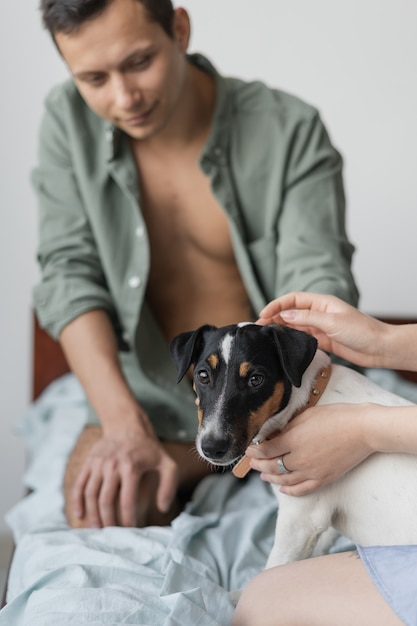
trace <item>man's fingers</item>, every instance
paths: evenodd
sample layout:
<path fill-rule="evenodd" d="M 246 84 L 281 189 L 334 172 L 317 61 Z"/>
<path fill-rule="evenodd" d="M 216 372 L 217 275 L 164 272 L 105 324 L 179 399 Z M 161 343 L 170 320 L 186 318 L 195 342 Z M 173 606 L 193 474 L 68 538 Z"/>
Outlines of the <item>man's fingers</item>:
<path fill-rule="evenodd" d="M 98 506 L 100 518 L 103 526 L 114 526 L 118 524 L 117 507 L 117 498 L 120 486 L 120 479 L 119 474 L 115 471 L 113 466 L 109 466 L 105 472 L 98 499 Z"/>
<path fill-rule="evenodd" d="M 71 505 L 73 514 L 76 518 L 81 519 L 85 516 L 85 508 L 84 491 L 89 478 L 90 473 L 90 469 L 88 465 L 84 465 L 81 470 L 77 478 L 74 483 L 72 491 L 71 500 Z"/>
<path fill-rule="evenodd" d="M 147 507 L 149 495 L 146 490 L 141 498 L 141 483 L 143 482 L 144 476 L 136 472 L 132 472 L 131 466 L 125 465 L 121 469 L 121 481 L 119 501 L 119 523 L 125 527 L 135 527 L 138 523 L 138 509 L 141 505 L 141 501 L 144 499 Z"/>
<path fill-rule="evenodd" d="M 88 523 L 91 528 L 98 528 L 102 527 L 102 521 L 100 515 L 98 504 L 98 499 L 102 483 L 102 473 L 98 471 L 89 473 L 90 474 L 84 490 L 84 497 L 86 516 Z"/>
<path fill-rule="evenodd" d="M 168 511 L 175 497 L 178 485 L 178 471 L 175 462 L 170 457 L 165 456 L 160 465 L 158 470 L 159 476 L 159 483 L 156 496 L 156 502 L 158 510 L 164 513 Z"/>

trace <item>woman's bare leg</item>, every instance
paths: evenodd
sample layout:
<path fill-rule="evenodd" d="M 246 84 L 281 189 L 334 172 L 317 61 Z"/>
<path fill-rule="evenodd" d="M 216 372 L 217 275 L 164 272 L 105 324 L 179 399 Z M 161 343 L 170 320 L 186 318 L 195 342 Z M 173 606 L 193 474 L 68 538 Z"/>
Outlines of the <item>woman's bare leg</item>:
<path fill-rule="evenodd" d="M 403 626 L 403 622 L 399 619 L 374 585 L 360 559 L 356 553 L 349 552 L 324 556 L 297 562 L 267 570 L 255 577 L 243 591 L 231 626 Z"/>

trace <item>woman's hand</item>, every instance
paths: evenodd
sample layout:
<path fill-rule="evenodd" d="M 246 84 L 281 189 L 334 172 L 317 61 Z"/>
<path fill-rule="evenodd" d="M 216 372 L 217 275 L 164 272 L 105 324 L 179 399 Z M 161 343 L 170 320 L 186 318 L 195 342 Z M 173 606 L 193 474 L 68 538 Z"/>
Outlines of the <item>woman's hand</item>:
<path fill-rule="evenodd" d="M 318 340 L 321 349 L 335 354 L 358 365 L 369 367 L 383 367 L 386 359 L 388 337 L 393 327 L 362 313 L 335 296 L 314 294 L 305 292 L 296 292 L 288 294 L 270 302 L 261 312 L 258 322 L 263 325 L 273 322 L 282 323 L 311 334 Z"/>
<path fill-rule="evenodd" d="M 248 447 L 246 454 L 251 460 L 251 467 L 260 472 L 263 480 L 281 485 L 281 491 L 290 495 L 299 496 L 313 491 L 335 480 L 351 469 L 373 452 L 363 431 L 363 413 L 369 405 L 345 404 L 332 404 L 310 408 L 292 420 L 282 432 L 269 440 Z M 285 467 L 291 472 L 287 474 L 279 473 L 277 461 L 282 455 Z"/>

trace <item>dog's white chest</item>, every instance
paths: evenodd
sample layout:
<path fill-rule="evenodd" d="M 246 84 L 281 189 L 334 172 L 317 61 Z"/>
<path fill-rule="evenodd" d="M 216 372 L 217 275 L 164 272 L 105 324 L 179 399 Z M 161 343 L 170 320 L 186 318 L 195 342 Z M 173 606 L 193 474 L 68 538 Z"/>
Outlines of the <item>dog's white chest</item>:
<path fill-rule="evenodd" d="M 278 485 L 273 487 L 279 501 L 279 508 L 274 547 L 269 558 L 268 567 L 310 557 L 320 536 L 332 526 L 356 544 L 365 545 L 388 545 L 417 544 L 417 456 L 405 454 L 377 454 L 372 455 L 338 480 L 305 496 L 293 497 L 280 494 Z M 369 402 L 389 406 L 411 405 L 411 403 L 381 388 L 369 379 L 350 369 L 335 365 L 328 385 L 318 404 L 330 404 L 344 402 L 359 404 Z M 330 547 L 323 542 L 324 550 Z"/>

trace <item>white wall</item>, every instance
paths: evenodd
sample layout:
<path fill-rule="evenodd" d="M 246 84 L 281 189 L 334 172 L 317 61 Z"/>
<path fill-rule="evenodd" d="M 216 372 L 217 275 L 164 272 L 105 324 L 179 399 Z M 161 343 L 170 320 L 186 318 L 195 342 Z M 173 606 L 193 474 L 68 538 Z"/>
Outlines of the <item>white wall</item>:
<path fill-rule="evenodd" d="M 349 209 L 348 222 L 349 233 L 357 248 L 354 265 L 362 296 L 362 309 L 372 313 L 417 316 L 417 288 L 413 268 L 417 266 L 416 226 L 417 192 L 415 182 L 417 167 L 417 41 L 416 37 L 417 5 L 414 0 L 256 0 L 186 0 L 183 5 L 191 11 L 194 30 L 191 49 L 205 52 L 224 73 L 265 80 L 270 84 L 295 93 L 319 107 L 334 142 L 345 156 L 345 178 Z M 2 301 L 0 312 L 1 353 L 0 368 L 1 401 L 0 418 L 0 532 L 6 531 L 3 515 L 21 495 L 20 481 L 24 463 L 24 451 L 20 440 L 12 432 L 30 397 L 31 363 L 30 291 L 38 276 L 35 262 L 36 232 L 36 203 L 28 180 L 29 172 L 36 160 L 36 136 L 43 98 L 49 86 L 66 76 L 66 71 L 47 35 L 41 28 L 37 7 L 38 0 L 0 3 L 0 58 L 2 85 L 0 104 L 1 143 L 3 156 L 0 172 L 3 202 L 0 211 L 0 290 Z M 401 275 L 403 265 L 409 269 Z"/>
<path fill-rule="evenodd" d="M 0 533 L 8 530 L 3 520 L 4 514 L 22 494 L 21 479 L 25 458 L 21 441 L 12 430 L 29 403 L 31 383 L 31 288 L 38 276 L 35 258 L 37 232 L 36 205 L 29 181 L 29 172 L 35 162 L 37 128 L 42 109 L 43 95 L 52 83 L 66 76 L 66 71 L 39 23 L 38 0 L 27 0 L 23 2 L 0 2 L 0 67 L 1 85 L 0 108 L 0 131 L 2 159 L 0 170 L 1 191 L 0 224 L 0 292 L 1 296 L 0 323 Z"/>

